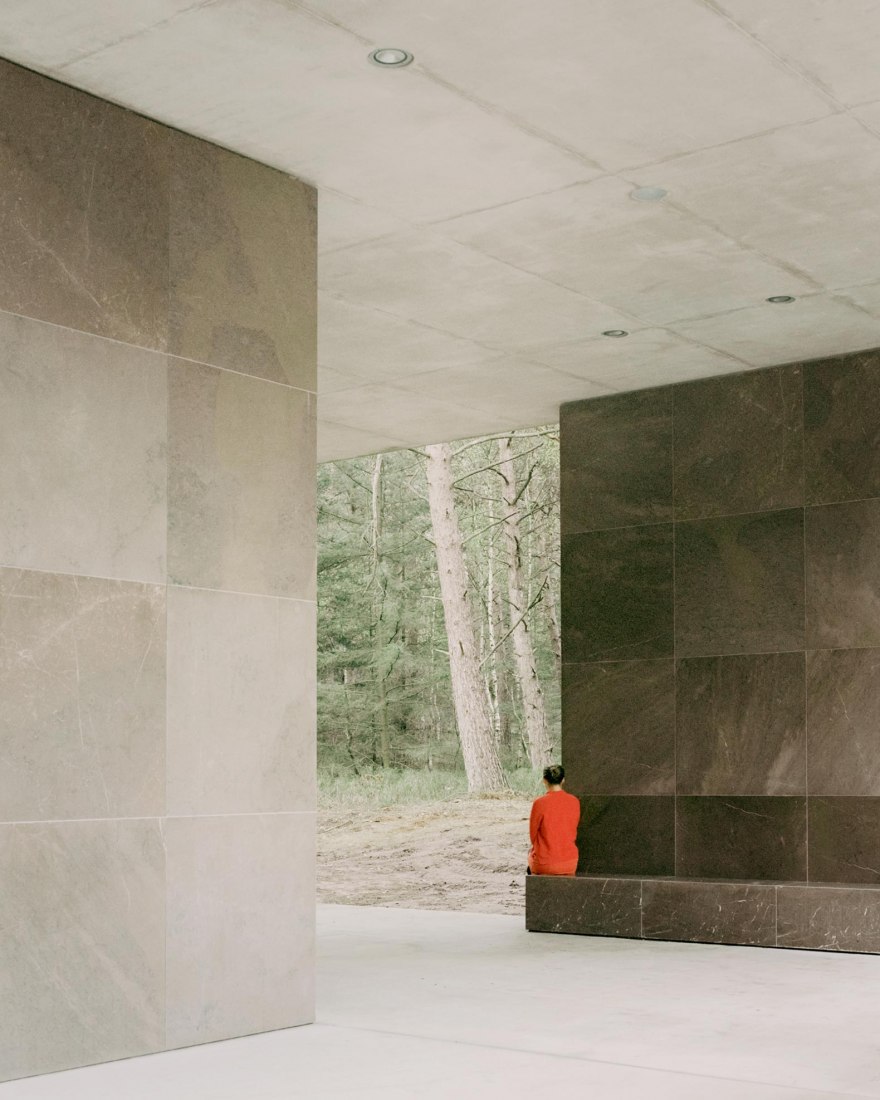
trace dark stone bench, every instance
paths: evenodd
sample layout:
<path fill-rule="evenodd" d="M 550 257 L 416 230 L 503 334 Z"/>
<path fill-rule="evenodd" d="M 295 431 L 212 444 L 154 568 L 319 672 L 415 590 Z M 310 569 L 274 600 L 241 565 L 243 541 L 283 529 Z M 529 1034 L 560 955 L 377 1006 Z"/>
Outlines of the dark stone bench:
<path fill-rule="evenodd" d="M 880 953 L 880 886 L 827 883 L 710 880 L 677 878 L 579 875 L 575 877 L 529 876 L 526 880 L 526 928 L 530 931 L 661 940 L 870 953 Z"/>

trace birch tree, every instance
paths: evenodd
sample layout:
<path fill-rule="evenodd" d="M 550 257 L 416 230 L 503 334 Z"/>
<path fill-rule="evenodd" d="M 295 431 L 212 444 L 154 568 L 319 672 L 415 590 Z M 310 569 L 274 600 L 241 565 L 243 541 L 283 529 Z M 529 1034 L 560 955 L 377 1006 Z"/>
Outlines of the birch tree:
<path fill-rule="evenodd" d="M 452 689 L 456 719 L 469 791 L 476 792 L 503 789 L 505 783 L 487 702 L 480 664 L 480 654 L 474 624 L 462 535 L 454 500 L 451 449 L 447 443 L 425 447 L 428 497 L 448 646 Z"/>

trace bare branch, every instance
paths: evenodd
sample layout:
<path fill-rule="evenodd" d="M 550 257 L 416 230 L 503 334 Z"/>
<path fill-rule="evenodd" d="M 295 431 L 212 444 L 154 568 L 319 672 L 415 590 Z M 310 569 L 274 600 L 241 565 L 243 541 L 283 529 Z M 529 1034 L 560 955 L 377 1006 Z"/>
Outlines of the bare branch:
<path fill-rule="evenodd" d="M 481 667 L 514 632 L 519 625 L 523 622 L 528 614 L 543 599 L 543 592 L 548 582 L 546 578 L 530 603 L 495 646 L 480 662 Z"/>
<path fill-rule="evenodd" d="M 558 426 L 553 429 L 538 430 L 515 430 L 496 433 L 468 441 L 452 453 L 453 458 L 474 446 L 502 439 L 516 438 L 523 439 L 542 437 L 546 438 L 554 429 L 558 433 Z"/>
<path fill-rule="evenodd" d="M 498 468 L 501 464 L 499 459 L 475 470 L 462 475 L 453 483 L 454 487 L 458 487 L 461 482 L 480 473 L 488 471 L 494 472 L 504 480 L 504 475 Z M 525 451 L 520 455 L 514 456 L 518 458 L 526 456 L 540 450 L 540 445 Z"/>

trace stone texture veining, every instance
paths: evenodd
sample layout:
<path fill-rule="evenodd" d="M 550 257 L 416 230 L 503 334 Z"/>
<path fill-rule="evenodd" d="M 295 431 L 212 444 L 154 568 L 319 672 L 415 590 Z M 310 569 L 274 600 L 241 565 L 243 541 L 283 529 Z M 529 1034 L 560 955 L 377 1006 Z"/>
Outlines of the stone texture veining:
<path fill-rule="evenodd" d="M 876 399 L 880 388 L 880 351 L 871 351 L 806 364 L 804 370 L 805 439 L 806 480 L 808 488 L 807 502 L 811 504 L 829 503 L 880 496 L 880 402 Z"/>
<path fill-rule="evenodd" d="M 578 872 L 593 875 L 671 875 L 675 873 L 675 798 L 671 796 L 603 796 L 581 795 L 581 818 L 578 835 L 580 859 Z"/>
<path fill-rule="evenodd" d="M 808 759 L 809 791 L 810 795 L 865 796 L 880 797 L 880 700 L 876 689 L 880 679 L 880 649 L 817 650 L 807 654 Z"/>
<path fill-rule="evenodd" d="M 527 881 L 528 899 L 528 927 L 530 931 L 616 936 L 639 938 L 641 921 L 640 915 L 641 885 L 638 880 L 591 878 L 568 878 L 557 882 L 548 876 L 533 876 Z"/>
<path fill-rule="evenodd" d="M 601 401 L 563 406 L 561 413 L 561 526 L 564 534 L 672 520 L 672 399 L 669 389 L 640 391 L 612 396 Z"/>
<path fill-rule="evenodd" d="M 312 1021 L 314 993 L 314 907 L 315 849 L 313 813 L 169 818 L 166 827 L 168 871 L 168 991 L 167 1044 L 169 1048 L 219 1040 L 250 1033 L 299 1025 Z"/>
<path fill-rule="evenodd" d="M 803 795 L 807 792 L 804 750 L 806 733 L 804 653 L 790 653 L 691 658 L 678 661 L 676 669 L 676 761 L 677 793 L 684 795 Z"/>
<path fill-rule="evenodd" d="M 165 582 L 167 364 L 164 355 L 0 312 L 0 565 L 159 583 Z"/>
<path fill-rule="evenodd" d="M 168 661 L 173 671 L 168 692 L 168 812 L 173 815 L 314 810 L 316 778 L 315 738 L 315 606 L 311 603 L 260 596 L 246 596 L 171 587 L 168 596 Z"/>
<path fill-rule="evenodd" d="M 780 368 L 696 381 L 674 387 L 675 417 L 675 515 L 677 520 L 796 507 L 803 504 L 803 421 L 801 372 L 796 368 Z"/>
<path fill-rule="evenodd" d="M 583 799 L 580 873 L 607 882 L 611 876 L 640 876 L 642 936 L 841 950 L 880 952 L 880 766 L 880 350 L 581 401 L 563 408 L 561 421 L 563 549 L 563 755 L 571 789 Z M 574 931 L 615 935 L 596 886 L 527 886 L 529 919 Z M 674 549 L 669 559 L 660 550 L 671 529 Z M 670 488 L 675 512 L 669 525 Z"/>
<path fill-rule="evenodd" d="M 678 523 L 675 532 L 675 644 L 677 656 L 689 656 L 782 651 L 804 649 L 803 604 L 804 599 L 803 512 L 795 509 Z"/>
<path fill-rule="evenodd" d="M 0 60 L 0 701 L 0 1080 L 309 1022 L 314 1007 L 315 665 L 315 191 L 297 180 Z"/>
<path fill-rule="evenodd" d="M 594 877 L 558 878 L 534 875 L 526 880 L 526 927 L 530 931 L 677 941 L 880 954 L 880 888 L 817 884 L 626 877 Z"/>
<path fill-rule="evenodd" d="M 4 820 L 54 820 L 78 818 L 161 816 L 165 808 L 165 587 L 0 568 L 0 740 L 3 746 L 3 767 L 0 771 L 0 804 Z"/>
<path fill-rule="evenodd" d="M 806 626 L 808 648 L 853 648 L 880 645 L 880 498 L 806 509 L 806 554 L 807 588 Z"/>
<path fill-rule="evenodd" d="M 806 851 L 806 799 L 796 797 L 697 797 L 679 796 L 676 800 L 676 875 L 687 878 L 763 879 L 805 880 L 807 876 Z"/>
<path fill-rule="evenodd" d="M 675 793 L 675 672 L 672 660 L 566 664 L 563 668 L 562 704 L 567 735 L 566 751 L 567 788 L 575 793 L 587 792 L 606 795 L 659 795 Z"/>
<path fill-rule="evenodd" d="M 315 600 L 315 470 L 303 459 L 315 451 L 315 400 L 313 395 L 222 370 L 177 359 L 169 367 L 169 581 L 180 585 Z"/>
<path fill-rule="evenodd" d="M 673 656 L 673 531 L 669 524 L 593 532 L 569 536 L 562 541 L 562 624 L 564 659 L 569 662 L 647 658 Z"/>
<path fill-rule="evenodd" d="M 158 820 L 129 821 L 119 820 L 0 825 L 0 928 L 0 997 L 5 1009 L 0 1015 L 0 1081 L 161 1050 L 165 1043 L 165 854 Z"/>
<path fill-rule="evenodd" d="M 121 108 L 5 62 L 0 69 L 0 221 L 3 230 L 0 251 L 0 309 L 149 348 L 165 350 L 168 333 L 169 249 L 169 132 L 165 127 Z"/>
<path fill-rule="evenodd" d="M 810 875 L 811 881 L 843 882 L 880 884 L 880 859 L 878 855 L 878 838 L 880 834 L 880 799 L 873 797 L 817 797 L 809 799 Z"/>
<path fill-rule="evenodd" d="M 176 355 L 314 391 L 316 387 L 316 351 L 317 333 L 315 304 L 317 219 L 315 190 L 284 174 L 181 133 L 171 134 L 172 155 L 170 277 L 170 350 Z"/>
<path fill-rule="evenodd" d="M 875 889 L 862 889 L 823 887 L 793 887 L 777 890 L 778 906 L 777 946 L 820 950 L 880 953 L 880 893 Z"/>
<path fill-rule="evenodd" d="M 645 882 L 642 887 L 642 934 L 645 939 L 651 939 L 738 944 L 757 946 L 774 946 L 776 937 L 776 892 L 773 886 L 702 882 L 671 881 Z"/>

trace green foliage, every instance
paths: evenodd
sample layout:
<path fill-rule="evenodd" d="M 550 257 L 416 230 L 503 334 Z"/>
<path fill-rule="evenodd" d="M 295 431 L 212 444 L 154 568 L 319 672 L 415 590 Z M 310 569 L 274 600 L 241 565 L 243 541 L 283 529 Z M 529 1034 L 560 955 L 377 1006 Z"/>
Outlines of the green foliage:
<path fill-rule="evenodd" d="M 422 452 L 410 450 L 325 464 L 319 468 L 318 583 L 318 737 L 320 782 L 343 785 L 385 769 L 385 779 L 401 797 L 422 771 L 427 790 L 454 784 L 465 791 L 450 683 L 446 634 L 433 545 Z M 456 504 L 465 539 L 473 610 L 479 633 L 487 693 L 495 715 L 497 738 L 505 771 L 515 776 L 525 764 L 520 695 L 508 636 L 511 624 L 506 589 L 506 556 L 501 525 L 503 514 L 496 438 L 455 445 Z M 553 427 L 514 434 L 523 558 L 528 580 L 530 610 L 527 615 L 551 730 L 559 730 L 558 652 L 554 650 L 551 619 L 558 604 L 558 431 Z M 366 789 L 379 780 L 365 778 Z"/>
<path fill-rule="evenodd" d="M 338 774 L 319 773 L 318 809 L 352 811 L 375 810 L 391 805 L 444 801 L 474 797 L 493 797 L 484 795 L 469 796 L 464 771 L 447 771 L 392 768 L 366 772 L 358 776 L 349 770 Z M 540 774 L 524 767 L 505 773 L 510 793 L 532 799 L 543 793 L 540 782 Z"/>

